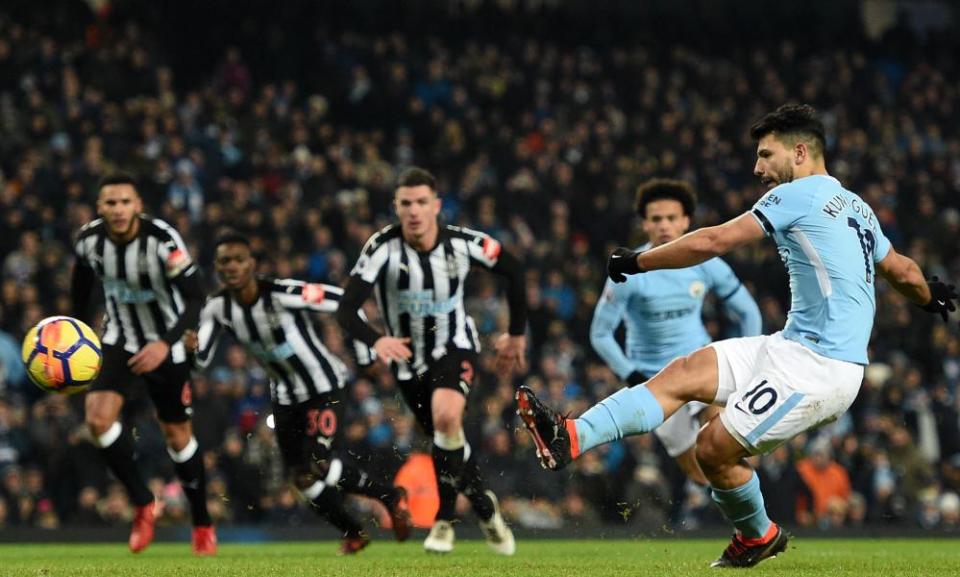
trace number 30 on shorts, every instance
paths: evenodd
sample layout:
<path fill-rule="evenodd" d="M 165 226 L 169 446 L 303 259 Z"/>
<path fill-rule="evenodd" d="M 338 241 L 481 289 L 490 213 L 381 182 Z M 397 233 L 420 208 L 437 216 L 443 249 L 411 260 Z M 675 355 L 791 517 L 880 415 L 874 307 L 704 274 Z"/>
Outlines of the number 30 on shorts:
<path fill-rule="evenodd" d="M 306 434 L 309 436 L 315 436 L 318 434 L 324 437 L 331 437 L 336 433 L 337 421 L 336 413 L 330 408 L 324 409 L 310 409 L 307 413 L 307 427 Z"/>
<path fill-rule="evenodd" d="M 766 413 L 778 402 L 778 391 L 764 379 L 752 389 L 746 392 L 743 396 L 734 406 L 737 409 L 746 412 L 748 411 L 754 415 L 760 415 Z"/>

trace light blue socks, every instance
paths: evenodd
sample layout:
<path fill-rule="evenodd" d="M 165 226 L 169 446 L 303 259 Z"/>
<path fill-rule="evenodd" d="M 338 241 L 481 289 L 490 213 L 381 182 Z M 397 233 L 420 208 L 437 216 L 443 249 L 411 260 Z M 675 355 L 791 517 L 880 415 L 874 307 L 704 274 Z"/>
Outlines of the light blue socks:
<path fill-rule="evenodd" d="M 726 517 L 730 520 L 745 538 L 755 539 L 764 537 L 771 526 L 771 522 L 765 511 L 764 500 L 760 490 L 759 479 L 755 471 L 749 481 L 742 486 L 727 490 L 711 488 L 712 497 Z"/>
<path fill-rule="evenodd" d="M 600 445 L 620 439 L 626 436 L 646 433 L 658 427 L 663 421 L 663 410 L 652 393 L 643 384 L 632 387 L 625 388 L 606 398 L 588 410 L 575 421 L 580 453 Z"/>

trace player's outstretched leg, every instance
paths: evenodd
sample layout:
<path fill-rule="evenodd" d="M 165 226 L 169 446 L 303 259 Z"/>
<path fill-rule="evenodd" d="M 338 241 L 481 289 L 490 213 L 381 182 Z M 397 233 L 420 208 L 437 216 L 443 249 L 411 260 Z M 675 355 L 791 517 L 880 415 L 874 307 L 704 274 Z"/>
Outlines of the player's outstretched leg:
<path fill-rule="evenodd" d="M 773 558 L 787 549 L 788 537 L 777 524 L 773 523 L 767 516 L 758 477 L 743 459 L 749 454 L 728 432 L 720 418 L 716 418 L 702 430 L 698 437 L 697 460 L 711 484 L 712 497 L 724 515 L 737 528 L 731 542 L 718 559 L 712 563 L 711 567 L 751 567 L 766 559 Z"/>
<path fill-rule="evenodd" d="M 393 533 L 397 541 L 402 542 L 408 539 L 412 530 L 412 523 L 405 489 L 388 485 L 371 476 L 357 465 L 349 460 L 342 457 L 335 457 L 330 467 L 337 466 L 343 467 L 338 486 L 342 492 L 360 494 L 381 501 L 387 508 L 390 513 Z"/>
<path fill-rule="evenodd" d="M 655 396 L 644 384 L 622 389 L 593 406 L 577 419 L 570 419 L 543 405 L 528 387 L 521 386 L 516 394 L 518 413 L 532 436 L 542 465 L 552 470 L 559 470 L 586 450 L 632 435 L 646 433 L 658 427 L 664 421 L 664 412 Z"/>
<path fill-rule="evenodd" d="M 710 403 L 716 398 L 718 383 L 717 353 L 710 347 L 705 347 L 687 356 L 676 359 L 646 383 L 622 389 L 593 406 L 576 419 L 570 419 L 543 405 L 528 387 L 522 387 L 517 391 L 518 413 L 534 440 L 541 463 L 546 468 L 558 470 L 587 450 L 632 435 L 647 433 L 657 428 L 683 405 L 694 400 Z"/>

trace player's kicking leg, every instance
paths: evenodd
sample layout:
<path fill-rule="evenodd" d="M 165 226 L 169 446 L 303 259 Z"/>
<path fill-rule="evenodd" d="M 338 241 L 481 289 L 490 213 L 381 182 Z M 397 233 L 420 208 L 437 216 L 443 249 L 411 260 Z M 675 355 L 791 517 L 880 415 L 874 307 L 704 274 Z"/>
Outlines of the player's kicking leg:
<path fill-rule="evenodd" d="M 708 347 L 672 362 L 645 384 L 624 388 L 603 400 L 576 419 L 571 419 L 549 408 L 538 400 L 531 389 L 521 386 L 517 393 L 518 413 L 533 438 L 542 466 L 554 470 L 560 469 L 587 450 L 628 436 L 649 432 L 655 429 L 687 402 L 695 400 L 711 403 L 717 394 L 717 356 L 712 348 Z"/>
<path fill-rule="evenodd" d="M 623 437 L 652 431 L 684 404 L 692 400 L 724 403 L 734 393 L 736 382 L 749 383 L 754 371 L 758 355 L 765 347 L 764 337 L 733 340 L 740 342 L 722 349 L 722 360 L 713 346 L 702 349 L 685 358 L 676 360 L 647 383 L 619 391 L 596 405 L 577 419 L 568 419 L 540 403 L 529 389 L 521 388 L 517 395 L 520 415 L 534 439 L 541 462 L 546 468 L 559 469 L 588 449 Z M 698 439 L 697 459 L 712 487 L 714 500 L 737 529 L 737 537 L 715 566 L 751 566 L 782 551 L 786 546 L 786 537 L 766 516 L 756 476 L 749 468 L 735 467 L 748 452 L 745 445 L 730 437 L 731 445 L 717 433 L 717 426 L 726 431 L 720 419 L 714 419 Z M 794 407 L 788 403 L 781 409 L 776 394 L 765 393 L 764 399 L 753 409 L 768 412 L 780 420 Z M 756 388 L 752 391 L 739 391 L 742 396 L 758 393 Z M 758 436 L 767 431 L 758 429 Z"/>

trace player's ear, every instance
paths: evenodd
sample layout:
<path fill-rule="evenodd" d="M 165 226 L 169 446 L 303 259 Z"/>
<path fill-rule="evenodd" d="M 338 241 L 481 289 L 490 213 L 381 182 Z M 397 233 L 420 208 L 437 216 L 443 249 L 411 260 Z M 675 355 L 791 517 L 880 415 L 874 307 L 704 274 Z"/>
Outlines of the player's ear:
<path fill-rule="evenodd" d="M 794 146 L 794 161 L 796 165 L 802 164 L 807 158 L 809 154 L 809 149 L 806 143 L 799 141 Z"/>

